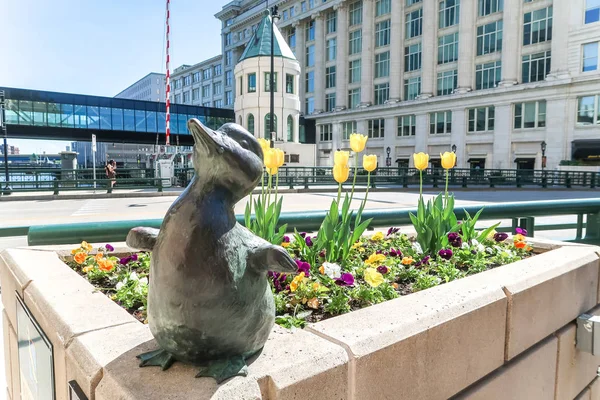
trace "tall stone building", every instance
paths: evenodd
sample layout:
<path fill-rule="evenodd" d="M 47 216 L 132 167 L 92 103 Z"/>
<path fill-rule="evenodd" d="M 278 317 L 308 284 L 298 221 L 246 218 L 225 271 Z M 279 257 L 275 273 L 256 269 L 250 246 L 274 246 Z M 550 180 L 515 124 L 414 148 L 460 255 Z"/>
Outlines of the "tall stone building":
<path fill-rule="evenodd" d="M 411 153 L 421 151 L 432 154 L 432 165 L 439 163 L 438 153 L 455 149 L 460 167 L 540 169 L 542 165 L 542 143 L 546 143 L 547 168 L 554 168 L 563 160 L 578 160 L 591 164 L 600 162 L 600 63 L 598 58 L 600 42 L 600 6 L 596 0 L 285 0 L 269 2 L 269 6 L 278 4 L 281 17 L 278 25 L 302 67 L 299 96 L 304 117 L 317 123 L 317 161 L 319 165 L 332 165 L 333 150 L 349 147 L 348 135 L 355 130 L 369 135 L 368 151 L 384 159 L 389 155 L 393 165 L 412 165 Z M 237 0 L 229 3 L 215 16 L 222 21 L 223 66 L 225 77 L 232 70 L 261 19 L 267 3 L 259 0 Z M 224 90 L 235 92 L 236 79 L 225 79 Z"/>

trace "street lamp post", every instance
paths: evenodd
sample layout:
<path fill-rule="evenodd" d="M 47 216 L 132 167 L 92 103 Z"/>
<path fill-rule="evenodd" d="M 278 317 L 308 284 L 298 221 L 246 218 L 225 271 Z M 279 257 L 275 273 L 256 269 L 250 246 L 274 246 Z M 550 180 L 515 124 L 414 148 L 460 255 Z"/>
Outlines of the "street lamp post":
<path fill-rule="evenodd" d="M 390 155 L 391 151 L 391 147 L 390 149 L 389 145 L 386 149 L 386 155 L 387 153 L 386 162 L 386 166 L 389 167 L 391 166 L 391 159 Z"/>
<path fill-rule="evenodd" d="M 545 154 L 547 146 L 547 143 L 544 141 L 543 140 L 541 144 L 542 158 L 542 171 L 544 171 L 546 166 L 546 158 Z"/>
<path fill-rule="evenodd" d="M 274 87 L 275 83 L 274 74 L 274 29 L 275 19 L 279 20 L 278 7 L 279 6 L 275 5 L 271 8 L 271 46 L 270 85 L 270 138 L 270 145 L 272 149 L 274 146 L 274 106 Z"/>
<path fill-rule="evenodd" d="M 4 132 L 3 139 L 3 145 L 5 177 L 5 186 L 3 192 L 4 195 L 10 195 L 12 190 L 9 184 L 10 180 L 9 178 L 8 161 L 8 156 L 7 133 L 7 129 L 5 117 L 5 95 L 4 91 L 0 91 L 0 129 Z"/>

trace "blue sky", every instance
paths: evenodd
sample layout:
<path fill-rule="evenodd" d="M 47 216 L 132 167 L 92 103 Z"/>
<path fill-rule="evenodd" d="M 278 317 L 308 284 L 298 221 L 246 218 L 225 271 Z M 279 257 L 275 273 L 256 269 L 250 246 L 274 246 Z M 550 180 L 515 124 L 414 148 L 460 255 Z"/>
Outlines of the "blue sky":
<path fill-rule="evenodd" d="M 63 92 L 112 96 L 150 72 L 165 72 L 164 61 L 164 32 L 165 0 L 0 0 L 0 14 L 4 33 L 0 48 L 0 86 L 16 87 Z M 213 16 L 230 0 L 171 0 L 171 70 L 182 64 L 193 64 L 221 53 L 220 21 Z M 63 150 L 66 143 L 60 142 L 9 140 L 9 144 L 18 145 L 24 153 L 47 151 L 52 152 Z"/>

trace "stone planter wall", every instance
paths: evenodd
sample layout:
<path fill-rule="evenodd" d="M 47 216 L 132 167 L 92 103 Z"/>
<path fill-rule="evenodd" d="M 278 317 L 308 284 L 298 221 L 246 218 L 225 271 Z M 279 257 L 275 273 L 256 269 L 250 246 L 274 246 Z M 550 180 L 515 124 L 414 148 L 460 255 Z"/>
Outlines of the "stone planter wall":
<path fill-rule="evenodd" d="M 16 336 L 16 292 L 20 295 L 54 346 L 56 399 L 67 399 L 68 381 L 76 380 L 90 400 L 143 399 L 258 399 L 268 400 L 317 399 L 467 399 L 600 399 L 600 384 L 596 377 L 600 358 L 575 350 L 575 319 L 585 311 L 600 314 L 598 285 L 600 271 L 599 248 L 537 243 L 536 248 L 547 249 L 545 253 L 523 261 L 315 324 L 303 330 L 290 331 L 275 327 L 261 355 L 250 364 L 248 378 L 236 377 L 219 386 L 211 379 L 195 379 L 195 368 L 178 363 L 165 373 L 157 368 L 138 368 L 135 355 L 156 347 L 149 330 L 64 264 L 55 249 L 14 249 L 0 252 L 0 279 L 2 294 L 8 399 L 20 399 L 20 384 Z"/>

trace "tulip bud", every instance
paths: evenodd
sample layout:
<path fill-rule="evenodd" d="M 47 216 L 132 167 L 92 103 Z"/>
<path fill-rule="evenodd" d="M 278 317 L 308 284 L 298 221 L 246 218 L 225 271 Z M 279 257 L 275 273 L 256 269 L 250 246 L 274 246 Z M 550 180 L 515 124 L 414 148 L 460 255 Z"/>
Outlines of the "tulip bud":
<path fill-rule="evenodd" d="M 427 169 L 429 161 L 429 155 L 425 153 L 422 152 L 413 154 L 414 163 L 415 167 L 416 168 L 421 171 Z"/>
<path fill-rule="evenodd" d="M 334 165 L 339 165 L 337 164 L 343 165 L 347 165 L 349 160 L 349 152 L 347 151 L 336 151 L 334 155 Z"/>
<path fill-rule="evenodd" d="M 357 133 L 354 133 L 350 135 L 350 146 L 353 151 L 357 153 L 358 153 L 364 150 L 368 138 L 366 135 L 362 135 Z"/>
<path fill-rule="evenodd" d="M 346 164 L 335 164 L 333 168 L 333 175 L 336 182 L 341 183 L 339 184 L 346 182 L 348 178 L 349 174 L 349 166 Z"/>
<path fill-rule="evenodd" d="M 377 156 L 375 155 L 364 155 L 363 158 L 363 167 L 367 172 L 371 172 L 375 170 L 377 167 Z"/>
<path fill-rule="evenodd" d="M 455 166 L 456 162 L 456 154 L 453 152 L 446 152 L 442 154 L 440 154 L 441 158 L 441 164 L 444 169 L 451 169 Z"/>

